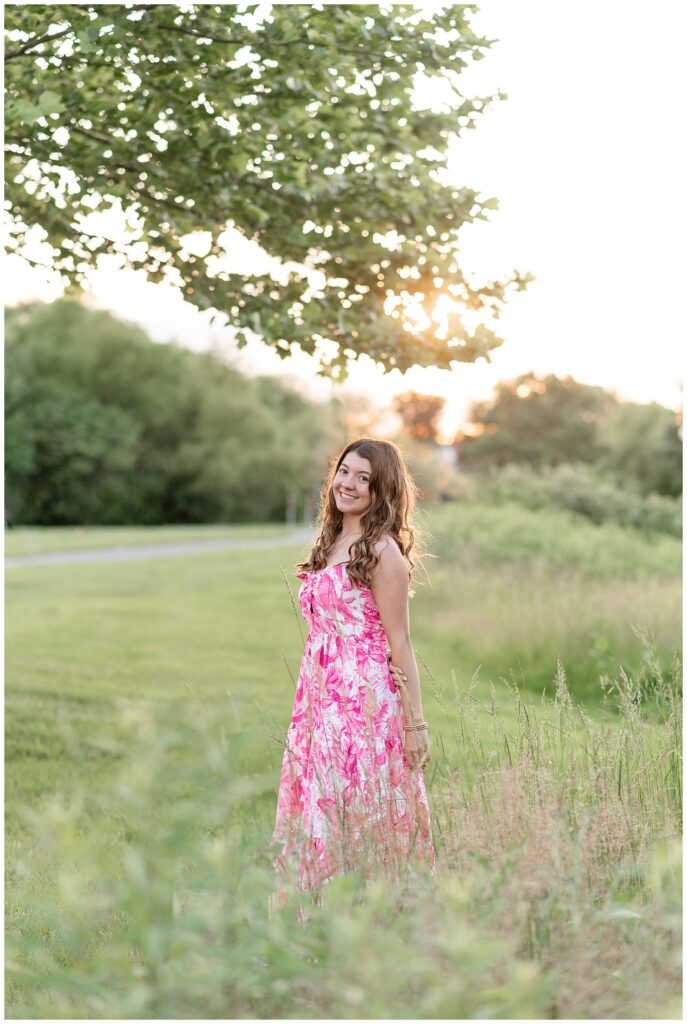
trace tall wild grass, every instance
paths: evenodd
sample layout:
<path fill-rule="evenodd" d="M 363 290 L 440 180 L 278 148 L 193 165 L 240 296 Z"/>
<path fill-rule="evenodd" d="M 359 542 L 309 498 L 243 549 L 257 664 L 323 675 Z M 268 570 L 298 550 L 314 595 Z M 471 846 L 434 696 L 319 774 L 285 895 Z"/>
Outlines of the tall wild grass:
<path fill-rule="evenodd" d="M 188 696 L 185 707 L 122 705 L 119 742 L 103 732 L 103 748 L 117 747 L 119 771 L 100 792 L 83 785 L 27 814 L 33 842 L 31 853 L 9 864 L 7 1012 L 14 1018 L 385 1018 L 635 1018 L 680 1016 L 681 848 L 681 667 L 677 656 L 666 674 L 648 650 L 643 672 L 602 679 L 608 701 L 617 706 L 617 721 L 599 725 L 573 700 L 560 662 L 548 697 L 528 703 L 514 685 L 502 701 L 477 699 L 474 679 L 465 691 L 453 677 L 439 681 L 425 664 L 435 726 L 432 759 L 427 772 L 437 857 L 436 877 L 410 873 L 397 885 L 382 877 L 365 882 L 353 873 L 329 883 L 322 906 L 310 905 L 308 923 L 299 923 L 292 904 L 269 916 L 266 904 L 274 883 L 268 842 L 275 815 L 277 748 L 270 721 L 247 726 L 225 705 Z M 257 743 L 266 749 L 265 771 L 247 771 Z M 505 699 L 515 713 L 504 716 Z"/>

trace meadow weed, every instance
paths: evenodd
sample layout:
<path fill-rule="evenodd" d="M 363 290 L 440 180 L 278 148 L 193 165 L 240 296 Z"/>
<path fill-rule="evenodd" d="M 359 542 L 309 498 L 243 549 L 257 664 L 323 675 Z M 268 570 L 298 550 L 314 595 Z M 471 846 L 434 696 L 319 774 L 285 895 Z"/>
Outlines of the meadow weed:
<path fill-rule="evenodd" d="M 432 677 L 435 711 L 433 770 L 428 775 L 438 864 L 435 877 L 394 884 L 387 878 L 360 879 L 354 872 L 330 881 L 323 905 L 311 904 L 307 924 L 299 923 L 292 905 L 266 913 L 273 877 L 268 843 L 275 772 L 245 771 L 248 750 L 264 732 L 229 720 L 225 710 L 190 693 L 184 707 L 121 705 L 124 742 L 119 770 L 105 789 L 81 787 L 26 814 L 33 838 L 32 859 L 10 864 L 8 948 L 8 1014 L 13 1017 L 122 1017 L 126 1018 L 337 1017 L 501 1018 L 678 1016 L 680 919 L 680 666 L 676 657 L 670 675 L 653 674 L 650 694 L 639 679 L 606 680 L 608 698 L 617 700 L 617 723 L 596 723 L 570 695 L 559 663 L 552 697 L 528 704 L 514 689 L 506 698 L 514 705 L 508 718 L 494 691 L 489 702 L 475 697 L 476 676 L 463 692 L 454 677 L 444 685 Z"/>

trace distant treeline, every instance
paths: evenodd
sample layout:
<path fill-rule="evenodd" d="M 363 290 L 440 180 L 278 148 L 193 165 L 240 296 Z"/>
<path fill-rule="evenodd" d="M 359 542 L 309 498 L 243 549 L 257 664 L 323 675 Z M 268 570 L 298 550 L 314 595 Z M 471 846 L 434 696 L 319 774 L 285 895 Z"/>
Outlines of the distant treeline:
<path fill-rule="evenodd" d="M 455 439 L 462 469 L 481 472 L 511 464 L 526 465 L 533 469 L 543 469 L 563 464 L 577 464 L 595 468 L 605 481 L 646 495 L 655 494 L 676 497 L 682 493 L 682 459 L 681 416 L 656 402 L 648 403 L 620 402 L 614 394 L 600 387 L 577 382 L 570 376 L 562 378 L 551 375 L 540 377 L 528 372 L 513 380 L 498 382 L 492 399 L 474 404 L 468 414 L 473 426 Z"/>
<path fill-rule="evenodd" d="M 272 376 L 248 377 L 222 362 L 218 356 L 152 342 L 142 330 L 103 311 L 90 310 L 74 299 L 8 309 L 6 317 L 6 517 L 10 524 L 52 525 L 284 520 L 289 495 L 318 487 L 329 456 L 344 434 L 337 404 L 314 404 Z"/>
<path fill-rule="evenodd" d="M 223 361 L 220 356 L 152 342 L 140 328 L 71 299 L 47 304 L 30 304 L 6 312 L 6 520 L 11 524 L 42 525 L 283 521 L 289 508 L 302 516 L 306 494 L 315 502 L 330 458 L 353 435 L 375 432 L 372 411 L 339 398 L 316 404 L 279 377 L 248 377 Z M 540 379 L 531 373 L 498 384 L 493 399 L 472 405 L 465 430 L 453 441 L 459 468 L 452 464 L 450 445 L 438 446 L 438 424 L 444 399 L 410 392 L 394 402 L 402 424 L 397 438 L 423 498 L 452 500 L 479 497 L 498 503 L 511 500 L 530 507 L 560 506 L 597 522 L 612 519 L 622 524 L 679 535 L 681 528 L 682 457 L 681 428 L 676 413 L 658 404 L 621 403 L 608 390 L 551 375 Z"/>

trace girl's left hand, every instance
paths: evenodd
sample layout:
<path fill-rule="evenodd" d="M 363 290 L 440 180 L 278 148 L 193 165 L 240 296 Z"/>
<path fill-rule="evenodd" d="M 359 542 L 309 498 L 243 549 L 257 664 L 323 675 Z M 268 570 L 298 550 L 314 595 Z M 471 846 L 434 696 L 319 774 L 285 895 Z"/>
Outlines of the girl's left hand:
<path fill-rule="evenodd" d="M 388 661 L 389 669 L 397 689 L 403 690 L 404 686 L 407 681 L 407 677 L 400 667 L 396 666 L 391 663 L 391 655 L 388 653 Z"/>
<path fill-rule="evenodd" d="M 429 737 L 426 729 L 419 732 L 405 731 L 404 736 L 404 753 L 411 768 L 423 767 L 430 761 L 429 748 Z M 392 665 L 390 653 L 388 657 L 389 670 L 396 686 L 402 692 L 407 681 L 407 677 L 400 667 Z"/>

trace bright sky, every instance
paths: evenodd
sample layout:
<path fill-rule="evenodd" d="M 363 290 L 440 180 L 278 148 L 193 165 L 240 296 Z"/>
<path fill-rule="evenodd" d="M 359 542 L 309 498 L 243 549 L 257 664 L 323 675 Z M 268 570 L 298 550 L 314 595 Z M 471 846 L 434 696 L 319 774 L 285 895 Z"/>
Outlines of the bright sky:
<path fill-rule="evenodd" d="M 506 343 L 492 354 L 492 363 L 461 364 L 451 371 L 422 369 L 384 374 L 364 357 L 344 385 L 332 385 L 314 376 L 314 360 L 305 354 L 282 360 L 260 342 L 236 351 L 229 331 L 214 327 L 167 286 L 149 284 L 131 272 L 102 270 L 91 278 L 93 302 L 145 327 L 157 341 L 173 340 L 198 350 L 213 345 L 236 354 L 235 363 L 249 372 L 287 372 L 311 394 L 324 396 L 341 389 L 363 391 L 383 402 L 408 388 L 445 396 L 448 401 L 443 423 L 447 441 L 466 419 L 470 402 L 489 397 L 496 382 L 529 371 L 565 375 L 615 391 L 620 398 L 681 407 L 681 318 L 685 279 L 682 249 L 685 223 L 684 167 L 678 153 L 683 115 L 679 71 L 687 23 L 687 4 L 658 0 L 649 5 L 632 0 L 551 4 L 548 0 L 486 0 L 473 20 L 475 31 L 500 41 L 461 78 L 465 94 L 486 96 L 501 89 L 509 98 L 496 104 L 451 148 L 451 180 L 500 199 L 490 221 L 465 226 L 462 233 L 461 266 L 488 279 L 507 275 L 511 270 L 531 271 L 537 278 L 525 292 L 514 294 L 498 325 Z M 52 276 L 10 259 L 9 301 L 35 297 L 51 299 L 62 291 Z M 246 246 L 244 261 L 258 248 Z M 419 89 L 419 103 L 430 94 Z"/>

